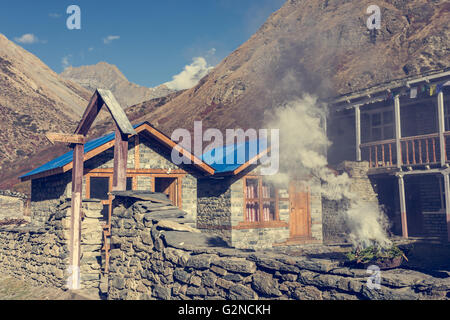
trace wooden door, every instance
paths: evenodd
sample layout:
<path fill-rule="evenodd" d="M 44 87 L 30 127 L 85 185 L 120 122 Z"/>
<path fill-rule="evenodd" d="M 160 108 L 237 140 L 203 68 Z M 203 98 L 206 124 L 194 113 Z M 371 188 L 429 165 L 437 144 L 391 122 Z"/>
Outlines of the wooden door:
<path fill-rule="evenodd" d="M 310 193 L 308 188 L 300 186 L 299 183 L 291 182 L 289 188 L 290 214 L 290 238 L 296 238 L 307 239 L 311 237 L 310 198 Z"/>
<path fill-rule="evenodd" d="M 161 178 L 157 177 L 156 179 L 155 177 L 155 192 L 160 192 L 166 194 L 171 201 L 176 207 L 178 204 L 178 186 L 177 182 L 178 182 L 176 178 Z"/>

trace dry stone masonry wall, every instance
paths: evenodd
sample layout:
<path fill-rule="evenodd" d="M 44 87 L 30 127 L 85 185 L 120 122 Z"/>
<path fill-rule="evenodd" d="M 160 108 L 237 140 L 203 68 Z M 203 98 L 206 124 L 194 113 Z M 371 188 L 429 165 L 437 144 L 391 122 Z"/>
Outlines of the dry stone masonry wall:
<path fill-rule="evenodd" d="M 6 190 L 0 190 L 0 221 L 4 220 L 15 219 L 22 219 L 26 216 L 29 216 L 30 212 L 30 202 L 28 198 L 25 194 L 10 191 Z"/>
<path fill-rule="evenodd" d="M 366 270 L 352 269 L 341 266 L 338 261 L 304 256 L 295 256 L 269 251 L 247 251 L 226 247 L 226 243 L 219 237 L 201 233 L 197 230 L 187 228 L 182 213 L 156 201 L 149 200 L 153 195 L 115 194 L 112 230 L 112 245 L 108 295 L 109 299 L 161 299 L 165 300 L 216 299 L 409 299 L 449 299 L 450 283 L 449 279 L 437 279 L 418 272 L 406 270 L 382 271 L 381 289 L 368 289 Z"/>
<path fill-rule="evenodd" d="M 62 198 L 48 216 L 44 225 L 9 226 L 0 228 L 0 272 L 29 281 L 33 284 L 38 285 L 65 288 L 69 270 L 69 234 L 71 212 L 70 199 Z M 98 296 L 101 271 L 102 228 L 100 223 L 102 204 L 98 201 L 84 201 L 83 206 L 83 212 L 81 248 L 81 287 L 85 291 Z"/>

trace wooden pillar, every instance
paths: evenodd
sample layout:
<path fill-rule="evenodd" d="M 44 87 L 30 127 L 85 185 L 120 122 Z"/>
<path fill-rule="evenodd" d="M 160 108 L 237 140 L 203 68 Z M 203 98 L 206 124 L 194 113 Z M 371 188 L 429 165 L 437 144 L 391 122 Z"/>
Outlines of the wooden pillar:
<path fill-rule="evenodd" d="M 406 209 L 405 188 L 404 179 L 402 175 L 398 175 L 399 194 L 400 204 L 401 219 L 402 231 L 402 235 L 404 238 L 408 238 L 408 233 L 407 220 Z"/>
<path fill-rule="evenodd" d="M 113 191 L 126 191 L 126 173 L 127 169 L 128 149 L 128 136 L 121 133 L 120 128 L 116 128 L 115 136 L 114 159 L 113 187 Z"/>
<path fill-rule="evenodd" d="M 440 150 L 440 162 L 442 167 L 445 166 L 446 162 L 446 143 L 444 134 L 445 130 L 445 122 L 444 105 L 443 92 L 441 91 L 438 95 L 438 118 L 439 128 Z"/>
<path fill-rule="evenodd" d="M 444 176 L 444 182 L 445 198 L 445 202 L 446 218 L 447 228 L 448 240 L 450 243 L 450 182 L 449 173 L 445 173 Z"/>
<path fill-rule="evenodd" d="M 361 121 L 360 108 L 361 107 L 357 106 L 355 108 L 355 121 L 356 141 L 356 161 L 360 161 L 362 160 L 361 153 L 361 147 L 360 149 L 361 141 Z"/>
<path fill-rule="evenodd" d="M 400 108 L 400 99 L 399 95 L 396 95 L 394 99 L 394 109 L 395 129 L 396 150 L 397 162 L 397 167 L 401 169 L 402 163 L 401 139 L 401 129 Z"/>
<path fill-rule="evenodd" d="M 81 231 L 81 216 L 82 194 L 83 173 L 84 167 L 84 144 L 76 144 L 73 151 L 72 187 L 71 217 L 70 240 L 70 256 L 69 261 L 71 270 L 69 270 L 70 276 L 68 283 L 70 289 L 76 290 L 80 289 L 80 253 Z"/>

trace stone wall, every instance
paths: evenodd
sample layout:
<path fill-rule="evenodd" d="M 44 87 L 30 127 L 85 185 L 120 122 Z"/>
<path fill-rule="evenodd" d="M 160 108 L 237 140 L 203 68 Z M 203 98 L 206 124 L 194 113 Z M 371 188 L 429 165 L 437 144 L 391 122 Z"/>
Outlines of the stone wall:
<path fill-rule="evenodd" d="M 231 190 L 230 186 L 232 183 L 231 178 L 226 177 L 221 180 L 207 178 L 199 179 L 197 185 L 197 227 L 203 231 L 201 232 L 219 235 L 231 245 Z"/>
<path fill-rule="evenodd" d="M 245 205 L 244 192 L 244 173 L 236 177 L 225 177 L 221 180 L 209 178 L 198 179 L 198 228 L 204 232 L 219 235 L 227 241 L 229 245 L 238 248 L 247 248 L 254 249 L 271 248 L 274 244 L 278 244 L 288 240 L 290 236 L 290 230 L 288 225 L 280 227 L 250 228 L 246 227 L 241 229 L 240 224 L 245 223 L 244 210 Z M 319 188 L 316 186 L 321 182 L 313 179 L 309 186 L 312 191 L 310 195 L 311 223 L 311 240 L 317 242 L 321 242 L 323 238 L 322 223 L 322 199 Z M 287 188 L 278 190 L 279 201 L 278 206 L 279 221 L 289 224 L 290 215 L 289 208 L 289 196 Z M 258 167 L 251 174 L 258 174 Z"/>
<path fill-rule="evenodd" d="M 0 221 L 8 219 L 22 219 L 26 216 L 30 216 L 30 202 L 27 196 L 24 194 L 7 190 L 0 190 Z"/>
<path fill-rule="evenodd" d="M 348 232 L 342 213 L 348 209 L 349 203 L 347 200 L 337 201 L 326 199 L 325 196 L 322 200 L 323 222 L 323 227 L 324 243 L 346 243 L 348 238 Z M 360 201 L 371 203 L 379 204 L 377 194 L 367 174 L 369 169 L 369 163 L 366 161 L 358 162 L 344 161 L 338 166 L 339 174 L 347 173 L 351 179 L 350 192 L 356 194 Z"/>
<path fill-rule="evenodd" d="M 70 199 L 60 199 L 43 226 L 35 225 L 0 227 L 0 272 L 12 275 L 12 276 L 30 281 L 36 285 L 51 286 L 65 289 L 69 270 L 69 240 L 70 216 L 71 212 Z M 101 269 L 102 228 L 99 221 L 102 204 L 97 201 L 83 202 L 83 212 L 85 216 L 82 222 L 81 255 L 81 285 L 84 290 L 98 295 Z"/>
<path fill-rule="evenodd" d="M 255 249 L 271 248 L 272 245 L 286 241 L 289 237 L 289 227 L 265 228 L 251 228 L 241 229 L 235 228 L 241 223 L 245 221 L 244 214 L 244 179 L 239 179 L 231 185 L 231 214 L 232 236 L 232 241 L 231 246 L 235 248 L 248 249 L 248 248 Z M 289 201 L 285 201 L 279 200 L 279 218 L 281 222 L 289 223 Z M 286 189 L 279 189 L 279 198 L 288 198 L 289 196 Z"/>
<path fill-rule="evenodd" d="M 366 270 L 352 269 L 341 266 L 338 261 L 305 256 L 288 255 L 271 251 L 253 251 L 228 248 L 216 238 L 206 234 L 199 234 L 194 230 L 182 232 L 183 222 L 179 217 L 159 211 L 151 211 L 156 204 L 151 201 L 127 197 L 116 197 L 113 216 L 111 261 L 109 279 L 108 298 L 112 300 L 121 299 L 137 300 L 158 299 L 166 300 L 251 299 L 426 299 L 442 299 L 449 298 L 450 283 L 449 278 L 439 279 L 420 273 L 408 270 L 382 271 L 381 289 L 368 289 Z"/>
<path fill-rule="evenodd" d="M 60 198 L 69 197 L 69 184 L 71 185 L 72 176 L 70 171 L 66 173 L 31 180 L 31 220 L 34 225 L 44 226 L 51 215 L 56 213 L 56 209 L 60 202 Z"/>

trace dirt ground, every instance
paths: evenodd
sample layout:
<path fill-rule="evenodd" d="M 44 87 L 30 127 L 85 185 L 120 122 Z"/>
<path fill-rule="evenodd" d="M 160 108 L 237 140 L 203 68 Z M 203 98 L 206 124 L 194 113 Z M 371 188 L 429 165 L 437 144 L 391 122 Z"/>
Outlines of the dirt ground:
<path fill-rule="evenodd" d="M 30 286 L 27 282 L 20 280 L 14 278 L 9 276 L 0 274 L 0 300 L 86 300 L 82 296 L 75 295 L 68 291 L 64 291 L 60 289 L 52 288 Z"/>

